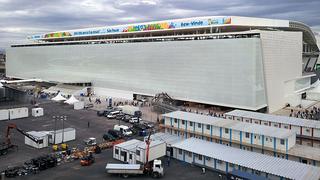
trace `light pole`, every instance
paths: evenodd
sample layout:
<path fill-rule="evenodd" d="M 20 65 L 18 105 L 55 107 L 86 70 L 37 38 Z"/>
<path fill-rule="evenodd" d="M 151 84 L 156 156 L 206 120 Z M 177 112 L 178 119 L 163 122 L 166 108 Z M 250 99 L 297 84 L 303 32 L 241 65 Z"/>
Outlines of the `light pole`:
<path fill-rule="evenodd" d="M 67 116 L 61 116 L 62 122 L 62 143 L 64 143 L 64 122 L 67 118 Z"/>
<path fill-rule="evenodd" d="M 56 116 L 51 117 L 53 118 L 54 122 L 54 143 L 52 144 L 56 144 Z"/>

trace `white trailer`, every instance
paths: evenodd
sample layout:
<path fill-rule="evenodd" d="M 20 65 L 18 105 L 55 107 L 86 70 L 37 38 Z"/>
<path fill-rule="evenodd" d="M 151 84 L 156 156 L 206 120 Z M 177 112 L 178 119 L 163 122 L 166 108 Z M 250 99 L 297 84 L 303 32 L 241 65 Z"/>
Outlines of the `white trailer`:
<path fill-rule="evenodd" d="M 152 169 L 146 169 L 144 165 L 138 164 L 114 164 L 108 163 L 105 168 L 107 173 L 112 174 L 116 174 L 121 175 L 125 178 L 126 178 L 130 175 L 137 175 L 148 174 L 152 176 L 154 178 L 162 177 L 164 174 L 164 173 L 161 160 L 154 160 L 153 165 L 151 168 Z"/>
<path fill-rule="evenodd" d="M 141 117 L 141 112 L 139 108 L 140 107 L 126 105 L 125 106 L 121 106 L 122 112 L 125 114 L 133 116 L 137 116 Z"/>
<path fill-rule="evenodd" d="M 4 110 L 0 110 L 0 120 L 9 120 L 9 111 L 6 109 L 2 109 Z"/>
<path fill-rule="evenodd" d="M 35 117 L 39 117 L 44 115 L 44 111 L 43 108 L 32 108 L 32 116 Z"/>
<path fill-rule="evenodd" d="M 61 129 L 54 131 L 49 131 L 49 143 L 52 144 L 59 144 L 63 142 L 67 142 L 70 141 L 75 140 L 76 136 L 76 130 L 73 128 L 64 128 L 66 129 Z"/>
<path fill-rule="evenodd" d="M 20 108 L 16 108 L 7 110 L 9 111 L 9 119 L 15 119 L 24 118 L 29 116 L 28 109 L 29 108 L 24 107 Z"/>
<path fill-rule="evenodd" d="M 38 142 L 38 143 L 35 142 L 29 138 L 30 137 L 25 136 L 25 144 L 29 145 L 30 146 L 34 147 L 38 149 L 48 147 L 48 136 L 47 132 L 42 131 L 36 132 L 38 131 L 32 131 L 28 132 L 25 132 L 28 134 L 32 136 L 39 141 Z"/>
<path fill-rule="evenodd" d="M 126 163 L 132 164 L 136 164 L 136 157 L 135 155 L 136 151 L 136 147 L 145 142 L 135 139 L 133 139 L 116 145 L 113 148 L 113 158 Z"/>
<path fill-rule="evenodd" d="M 162 141 L 158 140 L 152 140 L 149 147 L 149 162 L 162 157 L 166 155 L 166 143 Z M 143 143 L 138 146 L 137 145 L 136 152 L 136 161 L 138 161 L 142 163 L 146 163 L 146 150 L 147 148 L 146 143 Z"/>

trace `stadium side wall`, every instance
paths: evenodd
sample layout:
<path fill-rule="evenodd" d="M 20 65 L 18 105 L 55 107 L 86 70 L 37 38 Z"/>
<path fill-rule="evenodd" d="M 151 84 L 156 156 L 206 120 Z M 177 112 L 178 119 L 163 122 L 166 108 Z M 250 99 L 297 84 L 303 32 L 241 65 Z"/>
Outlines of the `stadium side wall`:
<path fill-rule="evenodd" d="M 262 49 L 264 68 L 264 75 L 266 84 L 268 109 L 270 113 L 278 110 L 284 107 L 288 103 L 293 106 L 295 106 L 301 103 L 301 96 L 296 92 L 311 84 L 310 83 L 310 78 L 302 78 L 302 32 L 290 32 L 268 31 L 262 31 L 261 34 Z M 299 84 L 303 84 L 302 86 Z"/>
<path fill-rule="evenodd" d="M 264 84 L 261 45 L 264 45 L 259 38 L 225 39 L 182 41 L 150 42 L 110 44 L 70 45 L 27 47 L 12 47 L 7 50 L 7 76 L 19 78 L 40 78 L 47 81 L 64 82 L 92 82 L 95 87 L 115 89 L 140 94 L 152 95 L 162 92 L 166 92 L 173 98 L 203 103 L 255 110 L 267 106 Z"/>

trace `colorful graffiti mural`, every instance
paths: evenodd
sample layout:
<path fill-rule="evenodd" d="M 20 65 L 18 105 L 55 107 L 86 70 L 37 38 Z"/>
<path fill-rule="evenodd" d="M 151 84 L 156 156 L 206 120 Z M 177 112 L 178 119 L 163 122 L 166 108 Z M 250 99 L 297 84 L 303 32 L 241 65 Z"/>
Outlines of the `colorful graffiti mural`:
<path fill-rule="evenodd" d="M 70 32 L 57 32 L 55 33 L 49 33 L 44 35 L 44 38 L 59 38 L 72 36 Z"/>
<path fill-rule="evenodd" d="M 110 26 L 97 28 L 83 29 L 73 30 L 61 32 L 48 33 L 43 35 L 36 35 L 30 36 L 30 39 L 54 38 L 73 37 L 85 36 L 98 35 L 102 35 L 118 33 L 135 32 L 147 31 L 162 30 L 174 29 L 189 28 L 197 27 L 212 26 L 220 25 L 231 24 L 231 17 L 199 17 L 201 18 L 180 19 L 168 21 L 157 22 L 147 23 L 143 23 L 136 25 L 126 25 Z"/>

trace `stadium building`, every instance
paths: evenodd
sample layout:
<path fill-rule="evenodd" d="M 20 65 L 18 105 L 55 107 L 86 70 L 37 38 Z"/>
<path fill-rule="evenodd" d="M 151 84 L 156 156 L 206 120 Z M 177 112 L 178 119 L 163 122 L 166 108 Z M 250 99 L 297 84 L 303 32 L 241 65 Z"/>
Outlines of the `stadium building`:
<path fill-rule="evenodd" d="M 97 95 L 108 95 L 113 94 L 132 99 L 136 95 L 142 95 L 153 96 L 158 93 L 165 92 L 175 99 L 179 100 L 251 110 L 261 110 L 273 112 L 289 104 L 293 106 L 300 104 L 301 100 L 305 95 L 306 90 L 310 88 L 315 76 L 314 70 L 319 54 L 319 50 L 315 36 L 308 26 L 300 22 L 284 20 L 231 16 L 208 16 L 131 24 L 93 28 L 69 30 L 29 36 L 31 43 L 14 45 L 7 49 L 7 58 L 6 71 L 8 77 L 23 79 L 38 78 L 49 82 L 90 84 Z"/>

